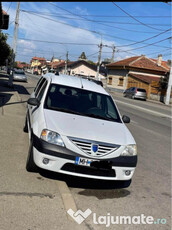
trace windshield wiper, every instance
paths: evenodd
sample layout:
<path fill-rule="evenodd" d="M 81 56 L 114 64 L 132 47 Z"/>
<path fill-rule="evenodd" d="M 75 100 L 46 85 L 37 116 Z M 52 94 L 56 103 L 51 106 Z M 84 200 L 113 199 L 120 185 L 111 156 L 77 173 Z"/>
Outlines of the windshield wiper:
<path fill-rule="evenodd" d="M 70 113 L 79 115 L 83 115 L 85 114 L 79 113 L 79 112 L 68 109 L 56 107 L 50 106 L 49 108 L 57 111 Z"/>
<path fill-rule="evenodd" d="M 115 121 L 115 119 L 101 116 L 100 115 L 92 114 L 86 114 L 86 116 L 97 118 L 105 120 Z"/>

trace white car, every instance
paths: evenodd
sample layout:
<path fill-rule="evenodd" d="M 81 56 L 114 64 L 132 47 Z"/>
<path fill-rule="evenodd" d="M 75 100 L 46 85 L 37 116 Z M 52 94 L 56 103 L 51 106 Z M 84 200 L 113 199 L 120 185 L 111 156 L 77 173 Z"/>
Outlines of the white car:
<path fill-rule="evenodd" d="M 74 76 L 62 75 L 57 76 L 53 73 L 48 73 L 40 78 L 34 91 L 28 101 L 26 120 L 24 130 L 25 132 L 29 132 L 30 145 L 26 167 L 27 171 L 35 171 L 40 168 L 60 173 L 89 178 L 109 180 L 121 181 L 125 184 L 130 184 L 137 162 L 137 150 L 135 140 L 124 123 L 130 123 L 130 118 L 126 116 L 121 117 L 117 107 L 111 96 L 107 93 L 103 87 L 91 81 Z"/>

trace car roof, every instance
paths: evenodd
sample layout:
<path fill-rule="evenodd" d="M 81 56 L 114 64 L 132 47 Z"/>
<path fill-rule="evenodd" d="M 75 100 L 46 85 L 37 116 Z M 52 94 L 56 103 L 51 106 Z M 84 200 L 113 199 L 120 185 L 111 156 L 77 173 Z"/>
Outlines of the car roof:
<path fill-rule="evenodd" d="M 109 95 L 109 94 L 103 87 L 92 81 L 90 81 L 86 79 L 84 79 L 78 76 L 74 76 L 62 74 L 56 75 L 53 73 L 48 73 L 42 76 L 49 80 L 51 79 L 51 83 L 56 84 L 68 86 L 72 87 L 79 88 L 81 89 L 83 85 L 83 89 L 99 93 L 107 95 Z"/>

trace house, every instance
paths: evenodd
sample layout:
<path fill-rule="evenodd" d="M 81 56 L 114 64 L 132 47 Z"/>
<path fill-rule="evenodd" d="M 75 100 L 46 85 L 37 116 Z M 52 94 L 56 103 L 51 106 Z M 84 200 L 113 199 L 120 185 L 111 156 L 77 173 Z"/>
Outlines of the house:
<path fill-rule="evenodd" d="M 0 30 L 3 29 L 4 30 L 8 30 L 9 24 L 9 16 L 4 10 L 3 11 L 1 7 L 0 11 L 1 15 L 0 13 Z"/>
<path fill-rule="evenodd" d="M 67 64 L 67 71 L 69 75 L 79 75 L 88 77 L 92 77 L 95 78 L 96 76 L 97 70 L 97 66 L 88 62 L 84 60 L 77 60 L 79 61 L 75 61 L 69 62 Z M 64 62 L 57 65 L 56 70 L 64 74 L 65 72 L 65 62 Z M 100 68 L 99 75 L 100 79 L 105 79 L 106 75 L 106 71 L 105 68 L 101 67 Z"/>
<path fill-rule="evenodd" d="M 126 89 L 130 87 L 138 87 L 145 88 L 147 92 L 148 98 L 153 98 L 155 99 L 154 95 L 158 95 L 160 94 L 159 89 L 160 83 L 159 83 L 161 78 L 165 78 L 169 73 L 170 69 L 165 61 L 162 61 L 162 55 L 158 55 L 158 59 L 153 59 L 149 58 L 144 55 L 140 55 L 142 56 L 136 56 L 128 58 L 123 60 L 108 64 L 106 66 L 108 70 L 107 83 L 107 87 L 113 88 L 117 90 L 122 92 Z M 165 92 L 162 93 L 165 94 Z"/>
<path fill-rule="evenodd" d="M 42 71 L 41 67 L 44 67 L 46 64 L 46 59 L 43 57 L 44 58 L 40 57 L 33 57 L 30 62 L 31 64 L 32 73 L 37 72 L 39 73 L 37 74 L 41 74 Z"/>
<path fill-rule="evenodd" d="M 16 61 L 17 67 L 17 68 L 22 69 L 29 69 L 30 68 L 30 64 L 28 64 L 24 62 Z"/>

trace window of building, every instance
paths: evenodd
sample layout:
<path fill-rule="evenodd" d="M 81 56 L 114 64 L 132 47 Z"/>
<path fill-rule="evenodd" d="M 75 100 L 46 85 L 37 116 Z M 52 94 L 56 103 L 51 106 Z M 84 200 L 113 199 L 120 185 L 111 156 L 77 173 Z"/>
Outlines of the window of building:
<path fill-rule="evenodd" d="M 108 84 L 111 85 L 112 85 L 112 77 L 109 77 L 109 81 Z"/>
<path fill-rule="evenodd" d="M 119 79 L 119 83 L 118 86 L 123 86 L 124 78 L 120 77 Z"/>

